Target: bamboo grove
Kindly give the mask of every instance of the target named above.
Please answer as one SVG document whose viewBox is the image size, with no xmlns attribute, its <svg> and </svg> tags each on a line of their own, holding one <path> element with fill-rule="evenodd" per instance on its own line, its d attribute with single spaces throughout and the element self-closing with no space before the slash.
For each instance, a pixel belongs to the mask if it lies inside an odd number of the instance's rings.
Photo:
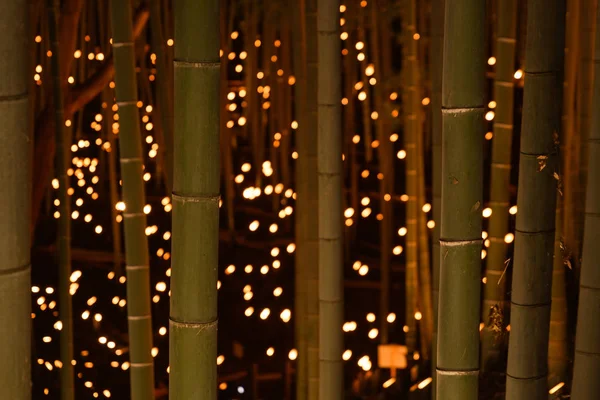
<svg viewBox="0 0 600 400">
<path fill-rule="evenodd" d="M 0 232 L 3 260 L 0 264 L 0 399 L 322 399 L 595 399 L 600 391 L 600 269 L 597 245 L 600 235 L 600 12 L 598 0 L 29 0 L 0 0 L 0 24 L 6 36 L 0 42 Z"/>
</svg>

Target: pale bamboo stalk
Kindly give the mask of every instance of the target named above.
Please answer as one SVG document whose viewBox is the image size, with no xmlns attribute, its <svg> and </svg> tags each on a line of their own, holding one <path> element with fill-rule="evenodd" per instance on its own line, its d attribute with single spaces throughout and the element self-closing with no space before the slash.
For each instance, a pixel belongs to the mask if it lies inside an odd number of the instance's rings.
<svg viewBox="0 0 600 400">
<path fill-rule="evenodd" d="M 482 335 L 481 366 L 483 371 L 491 370 L 500 359 L 505 347 L 502 333 L 505 325 L 503 317 L 506 311 L 506 279 L 501 279 L 506 267 L 508 245 L 504 239 L 509 227 L 511 157 L 513 125 L 514 93 L 514 70 L 516 50 L 517 10 L 517 0 L 497 2 L 496 57 L 494 87 L 494 98 L 496 105 L 493 129 L 490 194 L 489 206 L 492 211 L 488 229 L 490 245 L 487 251 L 487 266 L 485 274 L 486 279 L 482 312 L 482 319 L 485 325 Z"/>
<path fill-rule="evenodd" d="M 145 400 L 154 398 L 154 366 L 152 354 L 152 328 L 150 298 L 150 283 L 148 242 L 145 234 L 146 218 L 143 209 L 145 203 L 144 182 L 142 178 L 143 170 L 143 161 L 138 109 L 136 104 L 138 96 L 131 10 L 131 3 L 111 0 L 111 16 L 112 42 L 115 67 L 115 89 L 119 115 L 119 141 L 123 200 L 126 206 L 124 216 L 126 261 L 128 328 L 129 332 L 131 396 L 132 400 Z"/>
<path fill-rule="evenodd" d="M 64 95 L 63 90 L 65 86 L 61 81 L 60 64 L 60 57 L 54 56 L 51 61 L 52 84 L 56 149 L 55 158 L 55 172 L 58 177 L 59 184 L 57 198 L 60 202 L 57 238 L 59 281 L 59 314 L 62 327 L 60 334 L 60 358 L 62 365 L 60 372 L 60 394 L 61 400 L 73 400 L 75 396 L 74 390 L 73 343 L 73 322 L 72 301 L 70 293 L 71 261 L 71 251 L 70 247 L 71 237 L 71 200 L 67 192 L 69 185 L 69 178 L 67 174 L 67 169 L 70 146 L 65 127 L 64 112 Z M 50 47 L 53 54 L 59 55 L 60 45 L 58 41 L 57 28 L 58 0 L 47 0 Z"/>
<path fill-rule="evenodd" d="M 318 230 L 319 244 L 319 373 L 319 399 L 340 400 L 344 398 L 344 372 L 342 356 L 344 341 L 342 328 L 344 313 L 343 290 L 342 199 L 342 145 L 341 122 L 341 46 L 339 36 L 339 0 L 318 0 L 317 14 L 318 50 L 317 99 L 318 103 L 318 173 L 319 203 L 318 208 L 319 226 Z"/>
</svg>

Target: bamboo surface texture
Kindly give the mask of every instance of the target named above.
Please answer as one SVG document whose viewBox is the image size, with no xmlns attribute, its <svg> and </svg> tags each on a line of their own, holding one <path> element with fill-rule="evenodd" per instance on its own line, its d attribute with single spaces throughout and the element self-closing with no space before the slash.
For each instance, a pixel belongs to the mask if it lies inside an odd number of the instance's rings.
<svg viewBox="0 0 600 400">
<path fill-rule="evenodd" d="M 558 163 L 557 144 L 560 120 L 562 73 L 564 54 L 564 2 L 556 0 L 550 2 L 542 0 L 530 0 L 528 3 L 524 99 L 519 168 L 519 181 L 517 202 L 518 210 L 517 214 L 511 299 L 511 327 L 508 356 L 506 398 L 518 400 L 546 399 L 548 395 L 547 382 L 548 369 L 547 365 L 553 256 L 555 233 L 555 219 Z"/>
<path fill-rule="evenodd" d="M 490 244 L 487 255 L 482 316 L 485 326 L 482 332 L 481 367 L 484 372 L 488 366 L 492 369 L 501 357 L 504 347 L 502 332 L 504 326 L 503 317 L 506 310 L 505 298 L 506 294 L 506 278 L 500 279 L 505 271 L 508 245 L 504 240 L 509 228 L 511 157 L 513 126 L 514 92 L 514 78 L 517 24 L 517 0 L 497 2 L 496 58 L 494 86 L 495 116 L 493 128 L 490 193 L 490 199 L 488 205 L 492 211 L 489 221 L 488 229 Z"/>
<path fill-rule="evenodd" d="M 584 235 L 578 311 L 573 379 L 571 398 L 575 400 L 596 399 L 600 390 L 600 381 L 599 377 L 600 365 L 600 321 L 598 317 L 600 313 L 600 249 L 598 245 L 600 238 L 600 114 L 596 111 L 592 117 L 591 126 L 587 143 L 589 151 L 585 219 L 585 231 Z M 595 48 L 593 59 L 595 77 L 593 88 L 592 106 L 595 111 L 600 103 L 600 29 L 596 29 Z M 600 6 L 596 12 L 596 25 L 600 27 Z"/>
<path fill-rule="evenodd" d="M 64 119 L 64 105 L 63 84 L 60 79 L 60 57 L 51 57 L 52 79 L 52 98 L 54 106 L 54 117 L 56 148 L 55 159 L 55 172 L 58 177 L 59 184 L 57 197 L 60 202 L 57 239 L 59 280 L 59 313 L 62 326 L 60 333 L 60 358 L 62 365 L 60 372 L 60 392 L 61 400 L 74 400 L 74 393 L 73 342 L 73 327 L 72 302 L 70 293 L 71 259 L 71 251 L 70 247 L 71 237 L 71 200 L 67 193 L 69 186 L 69 178 L 67 174 L 68 158 L 70 147 Z M 48 0 L 47 4 L 48 12 L 48 23 L 50 43 L 50 48 L 53 54 L 59 54 L 59 48 L 57 29 L 57 22 L 59 2 L 55 0 Z"/>
<path fill-rule="evenodd" d="M 302 193 L 298 187 L 299 194 L 298 211 L 297 217 L 300 221 L 304 246 L 302 253 L 302 260 L 298 260 L 304 274 L 306 318 L 306 359 L 307 399 L 314 400 L 319 399 L 319 256 L 319 223 L 318 214 L 314 212 L 319 206 L 318 190 L 317 139 L 318 124 L 317 95 L 316 85 L 311 85 L 307 82 L 316 82 L 318 73 L 317 34 L 316 24 L 317 20 L 317 7 L 316 0 L 308 0 L 300 3 L 307 6 L 301 14 L 306 19 L 303 26 L 304 34 L 307 39 L 305 46 L 306 58 L 305 72 L 308 79 L 298 82 L 303 88 L 303 116 L 304 129 L 301 124 L 297 139 L 298 153 L 297 176 L 302 179 Z"/>
<path fill-rule="evenodd" d="M 170 400 L 202 399 L 217 400 L 217 290 L 220 170 L 219 155 L 219 87 L 220 71 L 219 48 L 219 0 L 198 2 L 193 0 L 182 0 L 175 3 L 175 58 L 174 62 L 175 102 L 173 209 L 173 271 L 171 281 L 170 344 Z"/>
<path fill-rule="evenodd" d="M 318 0 L 317 30 L 318 34 L 318 77 L 317 81 L 318 93 L 318 178 L 319 200 L 318 212 L 319 222 L 319 346 L 319 399 L 340 400 L 344 398 L 344 372 L 342 356 L 344 341 L 342 327 L 344 315 L 343 288 L 342 207 L 342 141 L 341 118 L 341 45 L 339 37 L 339 0 Z"/>
<path fill-rule="evenodd" d="M 437 357 L 437 400 L 451 399 L 474 400 L 478 399 L 480 297 L 481 267 L 481 240 L 483 180 L 484 95 L 484 78 L 485 66 L 484 39 L 485 3 L 478 0 L 445 0 L 445 11 L 442 102 L 442 200 L 440 242 L 440 273 Z"/>
<path fill-rule="evenodd" d="M 115 70 L 115 88 L 119 117 L 119 142 L 121 173 L 123 182 L 122 195 L 126 208 L 123 213 L 126 263 L 128 328 L 129 332 L 131 400 L 145 400 L 154 398 L 154 365 L 151 353 L 152 345 L 152 326 L 150 300 L 150 284 L 148 242 L 145 234 L 146 218 L 143 209 L 145 203 L 144 182 L 142 178 L 143 170 L 143 162 L 137 102 L 137 78 L 135 72 L 135 53 L 132 29 L 132 16 L 130 3 L 116 0 L 111 0 L 111 21 Z"/>
<path fill-rule="evenodd" d="M 432 193 L 433 219 L 435 223 L 433 232 L 432 255 L 433 264 L 432 269 L 432 296 L 434 317 L 433 322 L 432 347 L 432 399 L 436 399 L 436 392 L 437 338 L 439 283 L 440 257 L 440 246 L 439 242 L 441 221 L 441 177 L 442 147 L 442 115 L 441 111 L 442 101 L 442 73 L 443 51 L 444 17 L 444 0 L 432 0 L 431 25 L 431 35 L 430 58 L 432 64 L 431 75 L 432 86 L 431 103 L 432 151 Z"/>
<path fill-rule="evenodd" d="M 0 320 L 4 321 L 0 326 L 0 357 L 2 364 L 0 375 L 0 398 L 26 400 L 31 399 L 31 366 L 30 361 L 31 333 L 30 248 L 31 189 L 30 146 L 32 140 L 29 122 L 31 120 L 28 89 L 30 77 L 28 67 L 29 46 L 28 1 L 16 0 L 2 3 L 0 15 L 0 24 L 4 37 L 0 44 L 0 87 L 0 117 L 3 121 L 0 125 L 0 185 L 3 189 L 0 210 L 0 229 L 2 262 L 0 262 Z"/>
</svg>

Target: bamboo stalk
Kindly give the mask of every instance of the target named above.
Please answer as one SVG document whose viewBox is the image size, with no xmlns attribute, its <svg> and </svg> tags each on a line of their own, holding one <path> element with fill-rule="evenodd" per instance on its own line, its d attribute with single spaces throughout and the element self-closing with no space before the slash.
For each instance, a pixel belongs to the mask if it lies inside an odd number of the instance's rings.
<svg viewBox="0 0 600 400">
<path fill-rule="evenodd" d="M 485 65 L 484 40 L 485 3 L 477 0 L 445 0 L 445 11 L 442 102 L 443 143 L 442 147 L 442 204 L 440 240 L 441 258 L 438 314 L 437 373 L 437 400 L 451 399 L 472 400 L 478 399 L 480 294 L 482 201 L 483 189 L 483 158 L 482 154 L 484 130 L 484 83 Z"/>
<path fill-rule="evenodd" d="M 119 113 L 120 137 L 119 141 L 123 200 L 127 209 L 123 214 L 124 218 L 127 288 L 127 303 L 131 370 L 130 375 L 132 400 L 154 399 L 154 367 L 151 353 L 152 345 L 152 328 L 150 298 L 150 284 L 148 242 L 145 234 L 146 217 L 143 211 L 145 200 L 143 175 L 143 162 L 137 102 L 137 82 L 135 72 L 135 60 L 131 10 L 130 2 L 111 0 L 111 23 L 115 69 L 116 99 Z"/>
<path fill-rule="evenodd" d="M 551 1 L 530 0 L 528 4 L 525 76 L 525 86 L 521 135 L 521 152 L 519 166 L 518 207 L 515 241 L 511 307 L 511 331 L 509 339 L 506 397 L 517 400 L 547 398 L 547 365 L 551 294 L 553 245 L 555 234 L 555 219 L 557 182 L 555 176 L 558 166 L 557 143 L 560 120 L 562 73 L 564 53 L 564 2 L 560 0 Z"/>
<path fill-rule="evenodd" d="M 432 245 L 433 266 L 432 271 L 433 279 L 432 294 L 434 318 L 433 323 L 432 346 L 432 399 L 436 400 L 436 383 L 438 315 L 439 282 L 440 262 L 440 245 L 439 241 L 441 221 L 441 189 L 442 181 L 441 176 L 442 148 L 442 74 L 443 52 L 444 18 L 444 0 L 432 0 L 430 61 L 432 66 L 431 76 L 432 86 L 431 100 L 432 154 L 432 177 L 433 219 L 435 223 L 433 232 Z"/>
<path fill-rule="evenodd" d="M 320 337 L 320 330 L 323 329 L 321 322 L 327 316 L 323 314 L 320 289 L 321 282 L 323 278 L 321 274 L 321 250 L 323 243 L 320 238 L 322 216 L 313 211 L 321 209 L 321 183 L 318 147 L 323 133 L 318 122 L 321 115 L 317 104 L 321 104 L 317 88 L 321 85 L 307 84 L 305 110 L 306 114 L 305 131 L 298 136 L 305 149 L 306 159 L 299 164 L 299 168 L 306 169 L 308 198 L 305 204 L 306 222 L 306 243 L 307 259 L 304 265 L 306 277 L 307 324 L 306 328 L 307 352 L 307 377 L 308 381 L 307 394 L 309 400 L 324 399 L 323 395 L 320 390 L 323 378 L 327 380 L 326 370 L 323 370 L 320 352 L 325 344 Z M 317 50 L 320 39 L 318 35 L 317 16 L 317 0 L 307 0 L 305 20 L 306 38 L 307 82 L 320 82 L 321 77 L 319 68 L 320 54 Z M 302 140 L 299 136 L 305 136 Z M 322 256 L 327 257 L 327 253 Z"/>
<path fill-rule="evenodd" d="M 418 120 L 419 121 L 416 147 L 417 165 L 417 217 L 418 255 L 419 307 L 422 317 L 419 330 L 421 337 L 421 341 L 420 345 L 422 358 L 429 361 L 433 330 L 433 316 L 432 295 L 429 244 L 430 246 L 426 214 L 421 208 L 427 203 L 425 192 L 425 146 L 423 134 L 422 120 L 419 115 Z"/>
<path fill-rule="evenodd" d="M 578 311 L 573 379 L 571 398 L 574 400 L 595 399 L 600 391 L 600 380 L 597 375 L 600 370 L 600 348 L 598 340 L 600 333 L 600 324 L 597 316 L 600 309 L 600 269 L 598 263 L 600 252 L 598 245 L 598 238 L 600 234 L 600 116 L 597 112 L 593 114 L 587 144 L 589 150 L 585 220 L 585 227 Z M 597 110 L 600 100 L 600 29 L 596 29 L 593 62 L 595 76 L 593 90 L 592 109 Z M 596 26 L 600 26 L 600 6 L 596 11 Z"/>
<path fill-rule="evenodd" d="M 62 323 L 62 328 L 60 332 L 60 359 L 62 363 L 60 374 L 61 400 L 74 400 L 74 395 L 73 340 L 73 325 L 72 304 L 70 292 L 71 260 L 70 244 L 71 240 L 71 209 L 70 198 L 67 193 L 69 185 L 69 178 L 67 174 L 67 169 L 70 144 L 66 133 L 64 117 L 64 97 L 60 71 L 60 56 L 51 57 L 52 83 L 56 148 L 55 170 L 58 177 L 59 184 L 57 197 L 60 202 L 57 238 L 59 273 L 59 303 L 60 319 Z M 58 0 L 47 0 L 50 49 L 55 54 L 59 54 L 60 45 L 58 41 L 57 28 Z"/>
<path fill-rule="evenodd" d="M 0 43 L 0 54 L 7 55 L 0 58 L 0 74 L 3 78 L 0 82 L 0 114 L 2 121 L 0 128 L 0 185 L 3 189 L 2 201 L 0 209 L 0 235 L 3 239 L 0 246 L 3 257 L 0 266 L 0 318 L 3 322 L 0 326 L 0 336 L 2 340 L 0 347 L 0 359 L 3 360 L 0 376 L 0 398 L 27 400 L 31 398 L 31 339 L 30 246 L 30 217 L 31 191 L 30 145 L 32 140 L 30 127 L 29 84 L 31 77 L 28 70 L 29 42 L 28 10 L 26 1 L 17 1 L 5 2 L 0 17 L 0 26 L 5 37 Z"/>
<path fill-rule="evenodd" d="M 406 286 L 405 315 L 406 325 L 408 329 L 405 336 L 409 354 L 417 350 L 417 333 L 415 315 L 417 310 L 418 282 L 418 233 L 417 222 L 418 206 L 417 157 L 417 137 L 419 130 L 419 121 L 418 114 L 420 103 L 417 81 L 418 77 L 417 50 L 418 42 L 414 39 L 416 32 L 416 0 L 405 0 L 405 24 L 402 28 L 404 33 L 404 80 L 406 89 L 403 94 L 404 114 L 404 145 L 406 153 L 406 193 L 408 197 L 406 204 Z"/>
<path fill-rule="evenodd" d="M 514 100 L 514 70 L 516 50 L 517 10 L 517 0 L 497 2 L 496 63 L 494 85 L 494 98 L 496 105 L 493 132 L 489 206 L 492 210 L 488 229 L 490 244 L 487 255 L 486 282 L 484 286 L 484 297 L 482 311 L 482 319 L 485 325 L 482 335 L 481 366 L 483 371 L 492 370 L 502 356 L 505 345 L 501 331 L 504 327 L 503 316 L 506 311 L 506 279 L 500 279 L 504 272 L 508 246 L 504 239 L 509 229 L 510 187 Z"/>
<path fill-rule="evenodd" d="M 306 266 L 311 262 L 306 257 L 312 257 L 307 246 L 306 233 L 309 228 L 307 218 L 303 218 L 305 208 L 302 193 L 308 191 L 308 181 L 307 170 L 302 163 L 308 160 L 308 148 L 306 160 L 302 156 L 302 147 L 308 143 L 302 139 L 306 137 L 303 132 L 309 133 L 307 113 L 307 50 L 306 13 L 305 0 L 294 2 L 294 22 L 292 30 L 294 51 L 293 52 L 293 62 L 294 74 L 296 79 L 294 95 L 295 118 L 298 122 L 298 130 L 296 130 L 296 145 L 299 155 L 295 172 L 295 183 L 297 192 L 301 194 L 296 199 L 295 228 L 296 245 L 295 260 L 295 294 L 294 303 L 295 315 L 294 319 L 295 325 L 295 341 L 298 354 L 296 365 L 296 400 L 306 400 L 308 395 L 308 376 L 307 327 L 307 308 L 308 304 L 307 295 L 308 286 L 306 282 Z"/>
<path fill-rule="evenodd" d="M 182 0 L 175 3 L 175 40 L 176 44 L 174 66 L 175 98 L 176 103 L 175 114 L 173 207 L 173 274 L 171 280 L 170 343 L 170 400 L 188 400 L 200 396 L 204 399 L 217 399 L 217 293 L 220 165 L 219 160 L 219 95 L 220 73 L 219 46 L 219 0 L 199 2 L 192 0 Z"/>
<path fill-rule="evenodd" d="M 165 166 L 165 172 L 167 192 L 171 192 L 173 175 L 173 125 L 172 102 L 169 87 L 172 83 L 167 64 L 164 38 L 161 17 L 161 9 L 160 0 L 152 0 L 150 3 L 150 18 L 152 47 L 156 56 L 156 62 L 157 76 L 156 81 L 157 85 L 156 92 L 157 104 L 160 111 L 159 119 L 163 140 L 161 151 Z"/>
<path fill-rule="evenodd" d="M 319 203 L 318 208 L 319 226 L 318 230 L 319 244 L 319 359 L 319 399 L 340 400 L 344 397 L 344 371 L 342 357 L 344 339 L 342 329 L 344 308 L 343 295 L 343 280 L 342 211 L 341 207 L 342 183 L 341 88 L 341 45 L 339 37 L 339 0 L 317 0 L 318 68 L 317 80 L 318 96 L 318 183 Z"/>
</svg>

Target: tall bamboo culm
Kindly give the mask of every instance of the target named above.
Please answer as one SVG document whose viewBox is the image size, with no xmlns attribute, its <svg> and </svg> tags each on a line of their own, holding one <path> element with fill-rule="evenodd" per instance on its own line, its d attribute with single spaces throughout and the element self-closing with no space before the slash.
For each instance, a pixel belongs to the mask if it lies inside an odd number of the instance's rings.
<svg viewBox="0 0 600 400">
<path fill-rule="evenodd" d="M 30 152 L 31 134 L 30 123 L 28 58 L 30 41 L 28 21 L 28 2 L 24 0 L 15 0 L 3 4 L 0 14 L 0 26 L 6 37 L 0 44 L 0 65 L 0 116 L 2 120 L 0 127 L 0 185 L 3 189 L 0 210 L 0 235 L 3 239 L 0 245 L 0 250 L 3 257 L 0 266 L 0 320 L 7 322 L 0 324 L 0 337 L 2 341 L 0 348 L 0 358 L 3 362 L 0 374 L 0 397 L 8 399 L 20 399 L 27 400 L 31 398 L 31 375 L 30 354 L 31 340 L 30 265 L 31 171 Z"/>
<path fill-rule="evenodd" d="M 441 221 L 441 183 L 442 141 L 442 115 L 441 111 L 442 101 L 442 72 L 443 50 L 444 18 L 444 0 L 432 0 L 431 23 L 431 41 L 430 52 L 432 91 L 431 95 L 432 145 L 432 164 L 433 168 L 432 176 L 433 217 L 435 224 L 433 232 L 432 255 L 433 264 L 432 273 L 433 277 L 432 290 L 433 311 L 434 315 L 432 341 L 432 399 L 436 400 L 436 388 L 437 338 L 439 283 L 440 257 L 440 246 L 439 242 Z"/>
<path fill-rule="evenodd" d="M 54 106 L 54 117 L 56 148 L 55 159 L 55 171 L 58 177 L 59 184 L 57 197 L 60 202 L 59 211 L 57 242 L 59 271 L 59 303 L 60 319 L 62 326 L 60 333 L 60 358 L 62 365 L 60 372 L 60 389 L 61 400 L 74 400 L 74 394 L 73 341 L 72 310 L 72 302 L 70 292 L 71 260 L 71 226 L 70 222 L 71 214 L 70 198 L 67 193 L 69 186 L 69 178 L 67 174 L 67 158 L 70 146 L 68 142 L 64 118 L 64 108 L 63 85 L 60 72 L 60 56 L 51 57 L 52 81 L 52 98 Z M 48 16 L 48 27 L 50 43 L 50 48 L 53 54 L 60 54 L 57 29 L 57 22 L 59 6 L 59 0 L 47 0 Z"/>
<path fill-rule="evenodd" d="M 344 397 L 343 386 L 344 371 L 342 358 L 343 346 L 343 332 L 341 328 L 344 316 L 343 287 L 342 210 L 342 141 L 341 118 L 341 45 L 339 37 L 339 0 L 318 0 L 317 14 L 318 52 L 318 148 L 319 230 L 319 359 L 319 399 L 340 400 Z"/>
<path fill-rule="evenodd" d="M 600 335 L 600 322 L 598 318 L 600 311 L 600 269 L 598 263 L 600 252 L 598 245 L 600 238 L 600 116 L 597 112 L 592 115 L 591 127 L 587 143 L 589 153 L 588 164 L 586 205 L 585 216 L 585 231 L 584 235 L 578 311 L 573 379 L 571 398 L 575 400 L 595 399 L 600 391 L 600 381 L 598 374 L 600 370 L 600 345 L 598 339 Z M 600 103 L 600 29 L 596 29 L 593 61 L 595 77 L 593 87 L 592 109 L 597 110 Z M 596 9 L 596 27 L 600 26 L 600 7 Z"/>
<path fill-rule="evenodd" d="M 219 90 L 220 70 L 219 47 L 219 1 L 180 0 L 175 3 L 175 57 L 174 61 L 175 103 L 173 210 L 173 271 L 171 281 L 170 342 L 170 380 L 169 395 L 171 400 L 186 400 L 200 397 L 207 400 L 217 399 L 217 299 L 220 170 L 219 155 Z"/>
<path fill-rule="evenodd" d="M 558 164 L 557 143 L 560 124 L 565 18 L 564 0 L 529 0 L 527 4 L 527 26 L 525 76 L 517 206 L 516 230 L 511 298 L 511 327 L 508 356 L 506 397 L 514 400 L 545 399 L 548 395 L 547 382 L 548 368 L 547 363 L 550 316 L 552 272 L 555 232 L 555 218 Z"/>
<path fill-rule="evenodd" d="M 481 267 L 481 239 L 483 180 L 484 99 L 485 95 L 484 83 L 485 63 L 484 45 L 485 3 L 478 0 L 445 0 L 445 10 L 442 101 L 442 199 L 440 245 L 440 270 L 439 285 L 437 363 L 437 400 L 451 399 L 474 400 L 478 399 L 480 297 Z"/>
<path fill-rule="evenodd" d="M 145 203 L 144 182 L 142 178 L 143 170 L 143 161 L 137 102 L 137 79 L 135 71 L 135 53 L 132 29 L 132 15 L 130 1 L 111 0 L 111 23 L 115 72 L 115 94 L 119 117 L 119 144 L 121 173 L 123 182 L 122 193 L 126 208 L 123 214 L 124 219 L 126 264 L 128 326 L 129 332 L 131 400 L 145 400 L 154 398 L 154 365 L 151 353 L 152 345 L 152 326 L 150 300 L 150 284 L 148 242 L 145 234 L 146 218 L 143 209 Z"/>
<path fill-rule="evenodd" d="M 297 51 L 303 62 L 296 80 L 298 86 L 297 109 L 299 113 L 299 129 L 296 138 L 298 157 L 296 173 L 298 185 L 297 218 L 298 251 L 296 259 L 299 277 L 300 293 L 305 293 L 305 297 L 298 300 L 305 309 L 305 360 L 299 366 L 305 368 L 305 388 L 297 388 L 306 392 L 306 399 L 319 399 L 319 249 L 318 214 L 314 212 L 318 207 L 317 134 L 317 85 L 310 85 L 306 82 L 315 82 L 317 78 L 317 35 L 316 18 L 317 7 L 316 0 L 299 1 L 302 37 L 305 41 Z"/>
<path fill-rule="evenodd" d="M 307 291 L 306 264 L 309 250 L 306 246 L 306 232 L 308 228 L 303 199 L 301 193 L 297 200 L 296 210 L 295 233 L 297 249 L 295 255 L 295 297 L 294 301 L 295 311 L 294 321 L 295 337 L 295 344 L 298 351 L 298 356 L 296 364 L 296 400 L 306 400 L 308 391 L 308 360 L 306 334 L 307 320 Z M 292 33 L 294 50 L 292 54 L 293 58 L 293 68 L 296 81 L 294 88 L 294 105 L 295 117 L 299 125 L 296 131 L 296 146 L 299 153 L 306 144 L 303 140 L 305 131 L 305 122 L 308 122 L 307 115 L 307 94 L 308 86 L 306 82 L 307 71 L 306 10 L 306 0 L 300 0 L 292 3 L 294 7 Z M 306 192 L 308 188 L 306 169 L 302 167 L 302 158 L 299 156 L 295 171 L 296 190 L 300 193 Z"/>
<path fill-rule="evenodd" d="M 413 37 L 416 32 L 416 0 L 406 0 L 404 9 L 406 23 L 403 27 L 404 35 L 404 81 L 407 89 L 403 95 L 403 103 L 406 104 L 404 130 L 404 145 L 406 153 L 406 192 L 408 199 L 406 209 L 407 227 L 406 240 L 406 270 L 405 323 L 408 329 L 404 335 L 409 354 L 417 350 L 417 333 L 415 315 L 417 308 L 418 282 L 418 235 L 417 220 L 418 206 L 417 202 L 418 196 L 417 167 L 417 138 L 419 126 L 418 112 L 420 105 L 419 94 L 417 90 L 416 80 L 418 75 L 417 54 L 417 42 Z"/>
<path fill-rule="evenodd" d="M 491 171 L 491 188 L 490 199 L 488 204 L 492 211 L 488 229 L 490 244 L 488 249 L 482 312 L 482 319 L 485 325 L 482 335 L 481 366 L 483 371 L 490 369 L 498 362 L 505 347 L 502 334 L 504 325 L 503 316 L 506 310 L 505 298 L 506 290 L 506 279 L 500 280 L 506 266 L 507 244 L 504 240 L 509 228 L 510 186 L 514 98 L 514 72 L 516 49 L 517 11 L 517 0 L 497 1 L 496 63 L 495 65 L 494 94 L 496 105 L 493 129 Z"/>
</svg>

